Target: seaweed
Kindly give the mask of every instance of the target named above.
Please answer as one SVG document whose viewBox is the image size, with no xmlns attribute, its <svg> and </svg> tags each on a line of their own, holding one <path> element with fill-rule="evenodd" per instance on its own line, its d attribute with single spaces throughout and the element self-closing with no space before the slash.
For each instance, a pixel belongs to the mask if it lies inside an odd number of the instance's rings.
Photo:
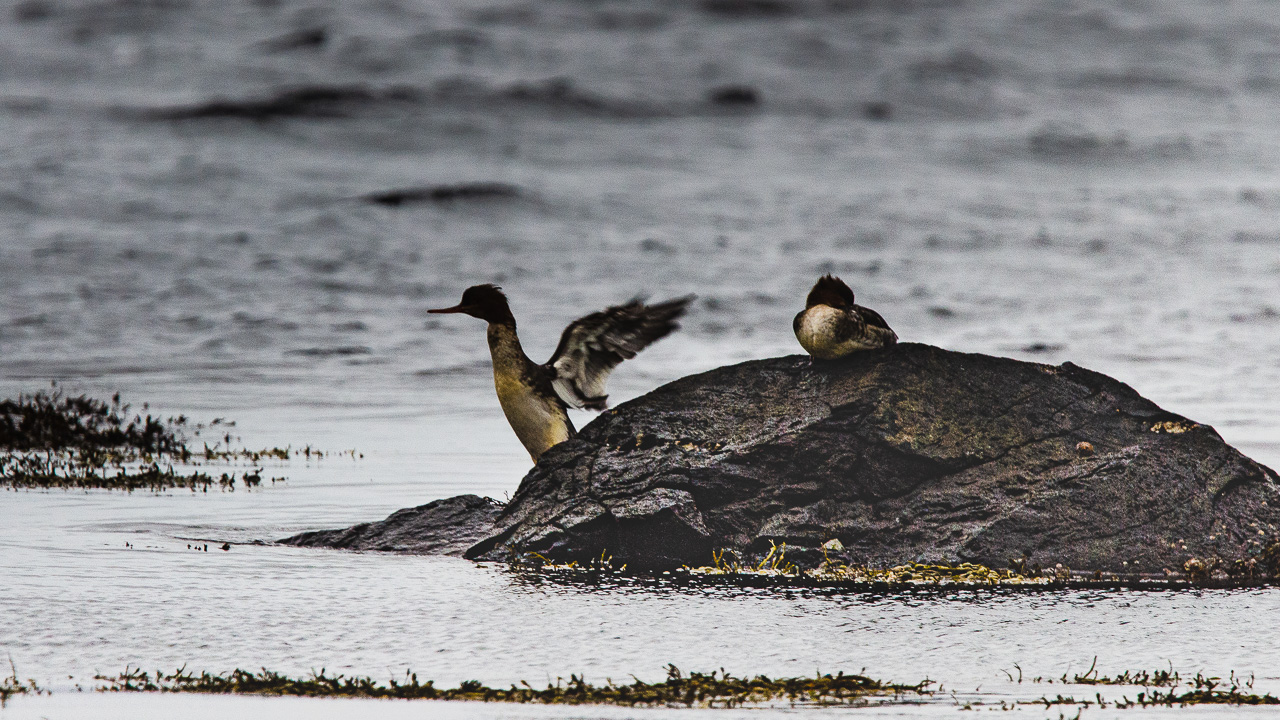
<svg viewBox="0 0 1280 720">
<path fill-rule="evenodd" d="M 180 454 L 186 447 L 180 432 L 188 420 L 183 416 L 169 419 L 167 423 L 151 415 L 130 417 L 131 407 L 122 403 L 118 392 L 109 403 L 86 396 L 68 397 L 54 385 L 54 389 L 0 401 L 0 449 L 21 451 L 50 450 L 71 447 L 102 450 L 128 448 L 144 453 Z"/>
<path fill-rule="evenodd" d="M 0 708 L 4 707 L 10 697 L 17 695 L 34 695 L 49 694 L 49 691 L 41 689 L 32 678 L 24 682 L 18 679 L 16 668 L 10 656 L 9 661 L 12 673 L 7 677 L 0 678 Z"/>
<path fill-rule="evenodd" d="M 822 560 L 816 567 L 805 569 L 786 559 L 788 544 L 771 541 L 769 551 L 750 560 L 732 549 L 712 550 L 712 565 L 679 567 L 672 570 L 628 570 L 625 564 L 616 567 L 607 549 L 589 562 L 565 561 L 509 545 L 508 563 L 514 571 L 571 583 L 594 583 L 603 579 L 652 578 L 684 585 L 705 584 L 759 587 L 839 589 L 857 592 L 921 591 L 990 588 L 999 590 L 1052 591 L 1079 589 L 1169 590 L 1197 588 L 1270 587 L 1280 580 L 1280 540 L 1261 547 L 1256 556 L 1219 577 L 1198 569 L 1205 564 L 1192 558 L 1182 574 L 1167 572 L 1160 574 L 1077 572 L 1059 562 L 1049 567 L 1029 563 L 1025 558 L 1010 560 L 1008 569 L 996 569 L 973 562 L 905 563 L 882 569 L 832 559 L 830 553 L 844 553 L 844 547 L 835 539 L 821 546 Z M 1215 560 L 1210 569 L 1217 569 L 1221 563 Z"/>
<path fill-rule="evenodd" d="M 786 543 L 779 545 L 770 540 L 770 550 L 758 561 L 753 563 L 745 562 L 740 558 L 727 560 L 725 557 L 729 550 L 723 549 L 718 552 L 713 551 L 712 556 L 714 565 L 709 566 L 691 567 L 685 566 L 682 570 L 695 575 L 731 575 L 773 577 L 798 576 L 802 573 L 797 566 L 785 559 Z"/>
<path fill-rule="evenodd" d="M 827 552 L 844 550 L 837 541 L 830 541 L 822 547 L 824 561 L 814 569 L 802 570 L 785 559 L 786 543 L 778 545 L 771 541 L 769 550 L 762 560 L 753 564 L 725 559 L 726 551 L 713 552 L 714 565 L 683 568 L 688 574 L 699 576 L 803 578 L 821 583 L 837 584 L 940 585 L 1047 585 L 1061 578 L 1069 577 L 1069 569 L 1059 567 L 1053 573 L 1019 573 L 1012 570 L 995 570 L 976 563 L 942 564 L 909 563 L 885 569 L 875 569 L 859 565 L 850 565 L 831 559 Z"/>
<path fill-rule="evenodd" d="M 0 484 L 10 489 L 50 488 L 79 489 L 146 490 L 157 491 L 180 488 L 206 492 L 211 489 L 234 490 L 238 484 L 247 490 L 262 485 L 265 460 L 286 461 L 292 456 L 319 459 L 331 454 L 308 446 L 296 451 L 292 447 L 255 450 L 231 448 L 232 435 L 224 430 L 236 424 L 219 417 L 206 424 L 193 424 L 183 415 L 164 419 L 149 414 L 133 413 L 131 406 L 122 402 L 118 392 L 109 402 L 84 395 L 67 396 L 54 384 L 52 389 L 0 401 Z M 223 437 L 199 451 L 190 448 L 191 437 L 215 429 Z M 199 468 L 212 463 L 250 463 L 251 469 L 213 473 Z M 284 481 L 284 477 L 271 477 L 271 483 Z M 358 457 L 353 449 L 340 454 Z"/>
<path fill-rule="evenodd" d="M 650 579 L 682 585 L 706 583 L 739 587 L 798 587 L 880 592 L 914 590 L 949 590 L 982 587 L 1050 590 L 1064 587 L 1071 571 L 1060 566 L 1046 571 L 1029 570 L 1027 575 L 1009 570 L 995 570 L 976 563 L 941 564 L 909 563 L 885 569 L 850 566 L 827 559 L 815 569 L 802 569 L 786 558 L 787 544 L 771 542 L 769 550 L 758 559 L 747 561 L 729 549 L 712 552 L 713 565 L 695 567 L 685 566 L 669 571 L 629 571 L 626 564 L 617 565 L 607 550 L 589 561 L 560 561 L 537 553 L 511 547 L 507 562 L 513 572 L 569 583 L 629 582 Z"/>
<path fill-rule="evenodd" d="M 623 575 L 628 567 L 624 564 L 615 568 L 612 557 L 605 549 L 599 557 L 583 563 L 577 561 L 557 562 L 537 552 L 517 552 L 513 546 L 507 561 L 510 568 L 518 572 L 532 572 L 542 574 L 605 574 Z"/>
<path fill-rule="evenodd" d="M 673 664 L 667 664 L 665 682 L 647 683 L 633 676 L 631 683 L 619 684 L 608 678 L 602 685 L 587 682 L 584 675 L 571 674 L 539 689 L 524 681 L 505 688 L 490 687 L 477 680 L 464 681 L 454 688 L 440 688 L 431 680 L 422 681 L 410 670 L 384 684 L 365 676 L 328 675 L 326 668 L 298 678 L 264 668 L 256 672 L 237 668 L 227 673 L 191 672 L 184 666 L 169 672 L 128 667 L 116 676 L 95 675 L 97 692 L 234 694 L 267 696 L 445 700 L 542 704 L 728 708 L 783 702 L 794 705 L 846 706 L 868 704 L 874 697 L 883 702 L 918 702 L 935 694 L 934 682 L 898 683 L 877 680 L 863 674 L 817 674 L 812 677 L 772 678 L 763 675 L 735 676 L 724 670 L 685 673 Z M 1227 679 L 1200 673 L 1185 681 L 1173 670 L 1125 672 L 1112 677 L 1098 676 L 1095 659 L 1090 669 L 1069 679 L 1065 673 L 1060 680 L 1065 684 L 1142 686 L 1134 698 L 1107 699 L 1097 692 L 1093 698 L 1078 699 L 1070 695 L 1043 696 L 1035 700 L 1001 701 L 1001 709 L 1010 710 L 1018 706 L 1069 706 L 1126 709 L 1136 707 L 1202 705 L 1280 705 L 1280 697 L 1252 692 L 1254 680 L 1231 673 Z M 31 680 L 19 682 L 15 668 L 10 677 L 0 679 L 0 704 L 17 694 L 50 694 Z M 982 703 L 967 703 L 965 710 Z"/>
<path fill-rule="evenodd" d="M 1162 671 L 1132 673 L 1126 672 L 1114 678 L 1095 678 L 1089 681 L 1092 671 L 1076 678 L 1085 680 L 1080 684 L 1142 685 L 1145 689 L 1130 700 L 1127 695 L 1110 703 L 1099 694 L 1093 699 L 1076 700 L 1073 696 L 1058 695 L 1054 698 L 1043 697 L 1038 700 L 1018 703 L 1024 705 L 1043 705 L 1047 709 L 1056 705 L 1078 705 L 1084 707 L 1095 705 L 1104 708 L 1111 706 L 1119 709 L 1160 706 L 1166 707 L 1209 704 L 1222 705 L 1280 705 L 1280 699 L 1268 693 L 1260 694 L 1252 693 L 1254 678 L 1243 679 L 1232 672 L 1225 683 L 1221 677 L 1198 674 L 1184 683 L 1176 673 Z M 1168 690 L 1159 689 L 1159 685 L 1169 686 Z M 1149 685 L 1142 680 L 1153 681 Z"/>
<path fill-rule="evenodd" d="M 432 680 L 422 682 L 412 671 L 383 685 L 367 677 L 326 674 L 325 668 L 299 679 L 263 668 L 259 673 L 237 669 L 225 674 L 193 673 L 182 667 L 169 674 L 158 670 L 154 673 L 128 668 L 117 676 L 95 676 L 101 692 L 174 692 L 290 696 L 419 699 L 551 704 L 601 704 L 627 706 L 708 707 L 731 707 L 782 700 L 792 703 L 837 705 L 861 702 L 871 696 L 928 695 L 932 682 L 927 680 L 910 685 L 879 681 L 863 675 L 829 674 L 806 678 L 736 677 L 724 671 L 686 674 L 674 665 L 667 665 L 667 680 L 649 684 L 634 677 L 631 684 L 616 684 L 611 679 L 600 685 L 587 682 L 582 675 L 571 674 L 567 681 L 562 678 L 540 690 L 525 682 L 505 688 L 491 688 L 476 680 L 465 681 L 455 688 L 437 688 Z"/>
<path fill-rule="evenodd" d="M 1132 672 L 1126 671 L 1114 676 L 1099 676 L 1097 669 L 1097 656 L 1095 656 L 1089 670 L 1082 674 L 1076 674 L 1069 681 L 1066 673 L 1059 679 L 1063 683 L 1090 685 L 1138 685 L 1146 687 L 1177 687 L 1181 682 L 1180 675 L 1171 666 L 1169 670 L 1143 671 Z"/>
</svg>

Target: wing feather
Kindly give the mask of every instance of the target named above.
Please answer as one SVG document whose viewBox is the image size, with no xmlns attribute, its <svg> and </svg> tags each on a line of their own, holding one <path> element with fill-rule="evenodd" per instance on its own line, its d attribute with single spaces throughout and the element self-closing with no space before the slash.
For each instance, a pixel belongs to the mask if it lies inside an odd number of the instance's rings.
<svg viewBox="0 0 1280 720">
<path fill-rule="evenodd" d="M 869 308 L 858 305 L 853 306 L 857 312 L 867 324 L 886 329 L 890 329 L 888 324 L 879 313 Z"/>
<path fill-rule="evenodd" d="M 605 384 L 610 373 L 622 361 L 632 358 L 644 348 L 678 328 L 678 320 L 695 297 L 691 295 L 652 305 L 646 305 L 638 299 L 588 315 L 573 322 L 563 332 L 556 350 L 545 366 L 551 373 L 553 387 L 559 397 L 570 407 L 604 410 L 606 406 Z"/>
<path fill-rule="evenodd" d="M 894 345 L 898 339 L 896 333 L 889 326 L 882 316 L 877 312 L 869 308 L 858 305 L 854 305 L 855 310 L 865 323 L 869 327 L 882 329 L 877 333 L 884 338 L 884 345 Z"/>
</svg>

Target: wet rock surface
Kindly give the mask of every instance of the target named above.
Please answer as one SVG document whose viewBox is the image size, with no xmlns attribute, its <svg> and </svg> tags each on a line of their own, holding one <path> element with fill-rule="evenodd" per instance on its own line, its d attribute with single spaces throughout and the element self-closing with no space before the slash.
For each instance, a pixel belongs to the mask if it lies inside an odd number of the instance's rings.
<svg viewBox="0 0 1280 720">
<path fill-rule="evenodd" d="M 747 559 L 767 552 L 772 543 L 787 543 L 787 558 L 803 567 L 821 562 L 823 543 L 838 538 L 844 561 L 882 566 L 911 561 L 969 561 L 999 567 L 1018 562 L 1066 565 L 1075 570 L 1133 573 L 1180 572 L 1191 557 L 1228 569 L 1263 553 L 1280 523 L 1280 486 L 1276 473 L 1225 444 L 1213 428 L 1163 410 L 1120 381 L 1069 363 L 1051 366 L 908 343 L 826 364 L 795 356 L 743 363 L 684 378 L 609 411 L 542 458 L 495 520 L 496 530 L 465 552 L 472 559 L 506 559 L 512 547 L 558 560 L 588 560 L 606 554 L 636 570 L 707 564 L 720 548 Z"/>
<path fill-rule="evenodd" d="M 493 523 L 502 507 L 490 499 L 474 495 L 464 495 L 434 501 L 418 507 L 399 510 L 382 521 L 359 524 L 349 528 L 306 532 L 277 541 L 285 545 L 459 556 L 470 546 L 494 531 Z"/>
</svg>

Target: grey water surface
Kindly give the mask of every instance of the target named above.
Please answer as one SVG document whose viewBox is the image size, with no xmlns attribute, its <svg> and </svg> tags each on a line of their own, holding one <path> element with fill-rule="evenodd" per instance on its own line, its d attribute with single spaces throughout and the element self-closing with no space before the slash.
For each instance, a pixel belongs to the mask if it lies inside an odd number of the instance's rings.
<svg viewBox="0 0 1280 720">
<path fill-rule="evenodd" d="M 843 670 L 901 681 L 938 680 L 945 690 L 926 703 L 857 712 L 954 715 L 965 701 L 1029 700 L 1061 689 L 1029 679 L 1100 669 L 1255 674 L 1259 688 L 1280 686 L 1280 594 L 1273 590 L 1137 593 L 851 595 L 637 585 L 560 586 L 457 560 L 232 544 L 368 520 L 454 493 L 511 494 L 529 463 L 493 399 L 482 324 L 469 318 L 427 316 L 476 282 L 498 282 L 508 291 L 528 353 L 542 361 L 568 320 L 634 296 L 700 295 L 681 331 L 622 365 L 609 383 L 616 403 L 686 374 L 742 360 L 798 352 L 789 324 L 817 274 L 838 273 L 907 340 L 1049 363 L 1071 362 L 1116 376 L 1168 409 L 1212 426 L 1248 455 L 1275 468 L 1280 456 L 1280 7 L 1275 2 L 747 0 L 597 1 L 24 0 L 0 3 L 0 383 L 5 397 L 59 383 L 71 392 L 116 393 L 159 414 L 231 419 L 243 445 L 356 449 L 356 455 L 266 465 L 264 475 L 289 478 L 250 493 L 6 491 L 0 498 L 0 652 L 55 695 L 11 700 L 0 717 L 317 717 L 335 714 L 635 717 L 683 711 L 510 708 L 236 698 L 134 698 L 75 693 L 128 666 L 224 671 L 237 667 L 427 678 L 542 683 L 563 675 L 661 680 L 668 662 L 687 670 L 792 675 Z M 1037 718 L 1075 709 L 1020 707 Z"/>
</svg>

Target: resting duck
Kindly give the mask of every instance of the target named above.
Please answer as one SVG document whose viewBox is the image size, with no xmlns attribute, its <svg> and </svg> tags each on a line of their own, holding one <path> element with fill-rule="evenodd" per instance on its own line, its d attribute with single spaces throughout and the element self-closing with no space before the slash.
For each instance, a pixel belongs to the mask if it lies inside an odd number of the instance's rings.
<svg viewBox="0 0 1280 720">
<path fill-rule="evenodd" d="M 505 416 L 535 463 L 550 448 L 577 434 L 566 408 L 606 409 L 605 381 L 613 369 L 624 360 L 633 358 L 640 350 L 680 327 L 675 320 L 684 314 L 693 295 L 647 306 L 638 299 L 582 317 L 566 327 L 549 362 L 539 365 L 525 355 L 516 332 L 516 323 L 504 293 L 496 285 L 484 284 L 465 289 L 460 303 L 454 307 L 428 310 L 432 313 L 463 313 L 486 321 L 496 389 Z"/>
<path fill-rule="evenodd" d="M 892 346 L 897 342 L 897 335 L 877 312 L 854 303 L 854 292 L 840 279 L 829 274 L 820 278 L 808 294 L 805 310 L 795 315 L 793 329 L 800 344 L 813 358 L 824 360 L 837 359 L 858 351 L 877 349 Z"/>
</svg>

